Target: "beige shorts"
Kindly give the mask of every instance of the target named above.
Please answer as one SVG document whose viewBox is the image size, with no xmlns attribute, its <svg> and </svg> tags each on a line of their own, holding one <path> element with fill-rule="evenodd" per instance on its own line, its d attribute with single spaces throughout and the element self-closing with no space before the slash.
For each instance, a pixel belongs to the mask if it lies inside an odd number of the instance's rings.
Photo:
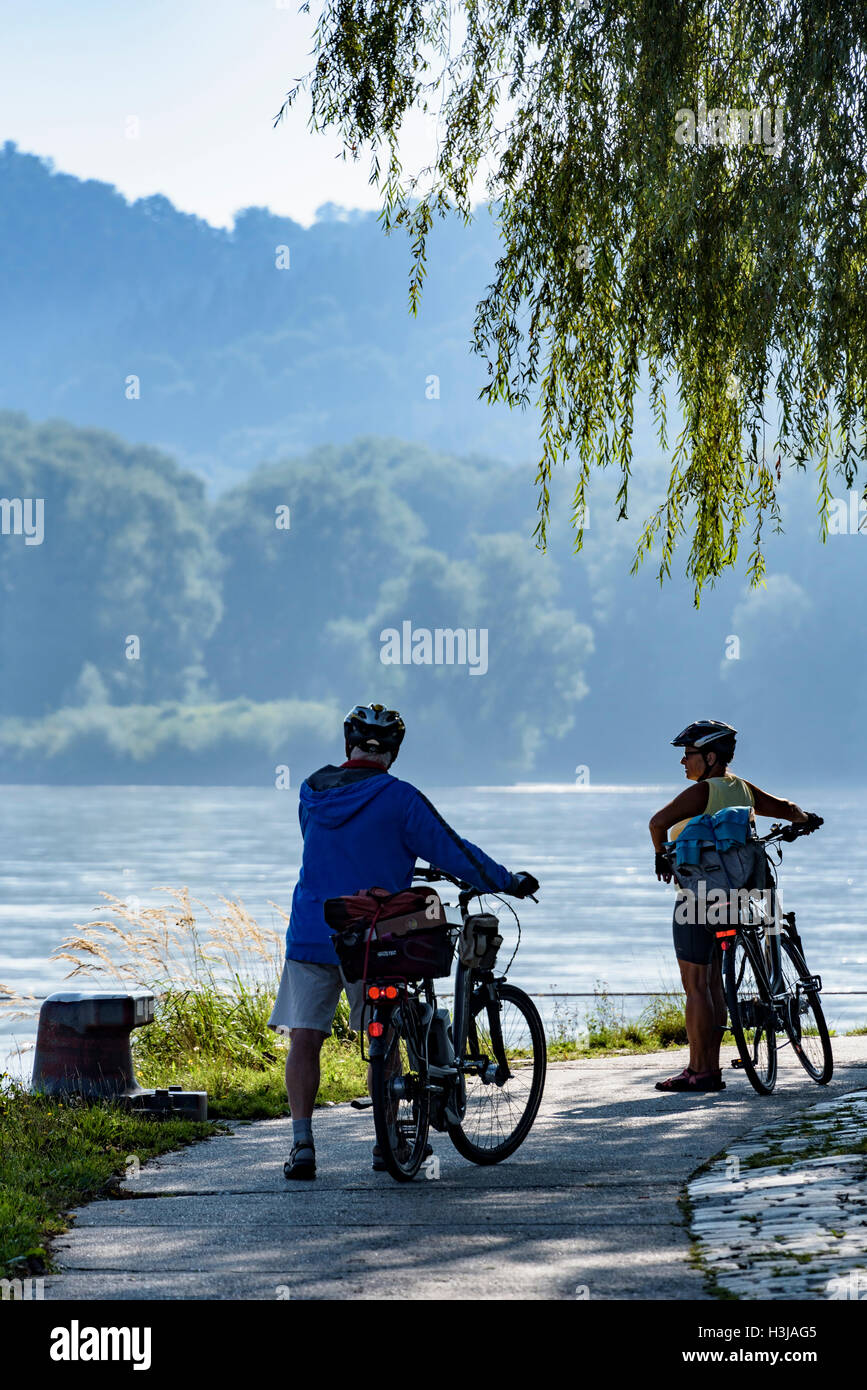
<svg viewBox="0 0 867 1390">
<path fill-rule="evenodd" d="M 361 1027 L 363 1003 L 363 982 L 347 983 L 338 964 L 297 961 L 286 958 L 278 991 L 268 1026 L 278 1032 L 287 1033 L 294 1029 L 312 1029 L 327 1035 L 331 1035 L 334 1016 L 341 993 L 345 989 L 350 1006 L 350 1026 L 357 1031 Z"/>
</svg>

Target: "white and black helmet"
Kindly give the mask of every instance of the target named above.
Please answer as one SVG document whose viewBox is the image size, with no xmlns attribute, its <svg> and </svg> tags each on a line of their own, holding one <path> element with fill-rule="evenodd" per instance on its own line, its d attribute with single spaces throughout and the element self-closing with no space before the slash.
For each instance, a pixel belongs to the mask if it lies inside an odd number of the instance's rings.
<svg viewBox="0 0 867 1390">
<path fill-rule="evenodd" d="M 371 752 L 390 752 L 396 755 L 405 736 L 405 725 L 399 713 L 380 704 L 376 703 L 367 705 L 356 705 L 346 716 L 344 722 L 344 732 L 347 749 L 361 747 Z"/>
<path fill-rule="evenodd" d="M 698 749 L 707 748 L 710 752 L 716 744 L 727 744 L 733 749 L 737 734 L 737 730 L 723 721 L 709 720 L 700 720 L 690 724 L 672 740 L 672 746 L 681 747 L 691 745 Z"/>
</svg>

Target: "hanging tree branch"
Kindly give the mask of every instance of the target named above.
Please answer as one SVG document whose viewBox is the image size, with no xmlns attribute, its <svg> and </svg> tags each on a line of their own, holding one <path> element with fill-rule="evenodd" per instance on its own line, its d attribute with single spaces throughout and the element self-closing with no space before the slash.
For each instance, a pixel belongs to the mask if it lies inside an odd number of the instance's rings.
<svg viewBox="0 0 867 1390">
<path fill-rule="evenodd" d="M 667 452 L 668 387 L 675 389 L 683 425 L 673 447 L 667 497 L 643 527 L 634 567 L 658 545 L 660 579 L 669 574 L 678 538 L 692 534 L 687 567 L 696 595 L 734 562 L 745 526 L 753 536 L 748 571 L 754 583 L 764 574 L 763 521 L 779 526 L 778 471 L 765 460 L 765 444 L 790 466 L 817 468 L 822 537 L 834 470 L 851 489 L 865 458 L 865 138 L 866 8 L 839 0 L 621 0 L 536 0 L 326 0 L 315 32 L 314 67 L 289 93 L 279 116 L 308 89 L 313 129 L 336 128 L 352 156 L 371 148 L 371 181 L 382 190 L 384 227 L 405 226 L 411 239 L 410 308 L 419 306 L 432 216 L 456 212 L 469 221 L 474 181 L 482 168 L 501 243 L 493 280 L 477 307 L 473 346 L 489 363 L 482 398 L 523 407 L 536 401 L 541 410 L 538 541 L 546 545 L 552 468 L 572 457 L 578 462 L 572 517 L 579 550 L 587 492 L 594 468 L 616 466 L 621 472 L 618 515 L 627 516 L 635 401 L 645 375 L 661 448 Z M 398 152 L 402 122 L 413 108 L 437 114 L 437 153 L 429 168 L 405 175 Z"/>
</svg>

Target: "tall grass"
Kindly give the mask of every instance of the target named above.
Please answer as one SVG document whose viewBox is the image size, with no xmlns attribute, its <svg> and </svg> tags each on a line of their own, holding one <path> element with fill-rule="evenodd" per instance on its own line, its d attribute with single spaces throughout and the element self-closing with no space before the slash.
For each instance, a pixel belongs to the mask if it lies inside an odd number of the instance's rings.
<svg viewBox="0 0 867 1390">
<path fill-rule="evenodd" d="M 213 1116 L 259 1118 L 288 1113 L 283 1077 L 286 1041 L 267 1026 L 280 978 L 285 951 L 283 932 L 258 924 L 241 902 L 221 897 L 215 910 L 185 889 L 161 888 L 169 900 L 159 907 L 138 908 L 104 892 L 110 917 L 75 928 L 53 955 L 71 964 L 70 979 L 79 976 L 151 990 L 155 996 L 155 1021 L 132 1034 L 133 1059 L 140 1082 L 146 1086 L 174 1084 L 209 1092 L 209 1113 Z M 348 1023 L 348 1006 L 343 999 L 335 1018 L 334 1035 L 323 1048 L 320 1100 L 348 1099 L 365 1091 L 365 1070 Z M 285 923 L 288 914 L 271 904 Z"/>
<path fill-rule="evenodd" d="M 645 1052 L 683 1045 L 687 1042 L 683 996 L 676 989 L 651 999 L 636 1019 L 627 1019 L 623 1007 L 619 1005 L 606 984 L 598 981 L 593 1001 L 582 1017 L 578 1009 L 565 1008 L 558 1003 L 555 1007 L 548 1053 L 552 1061 L 613 1052 Z"/>
<path fill-rule="evenodd" d="M 137 908 L 108 893 L 102 893 L 112 917 L 84 925 L 77 924 L 52 957 L 71 964 L 70 976 L 110 977 L 161 993 L 208 990 L 229 992 L 239 979 L 248 987 L 276 990 L 284 954 L 284 934 L 268 927 L 261 927 L 241 903 L 220 896 L 218 911 L 190 895 L 188 889 L 159 888 L 155 891 L 168 893 L 170 901 L 160 907 Z M 272 905 L 285 922 L 288 916 L 276 904 Z"/>
</svg>

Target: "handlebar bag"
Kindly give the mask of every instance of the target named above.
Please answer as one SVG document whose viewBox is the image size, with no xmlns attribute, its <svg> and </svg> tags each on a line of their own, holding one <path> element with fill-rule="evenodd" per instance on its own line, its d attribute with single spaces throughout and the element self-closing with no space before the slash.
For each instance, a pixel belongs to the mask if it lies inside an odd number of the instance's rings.
<svg viewBox="0 0 867 1390">
<path fill-rule="evenodd" d="M 493 969 L 499 948 L 504 940 L 498 931 L 498 919 L 491 914 L 481 913 L 469 915 L 460 934 L 458 944 L 458 953 L 461 961 L 465 966 L 481 970 Z"/>
</svg>

